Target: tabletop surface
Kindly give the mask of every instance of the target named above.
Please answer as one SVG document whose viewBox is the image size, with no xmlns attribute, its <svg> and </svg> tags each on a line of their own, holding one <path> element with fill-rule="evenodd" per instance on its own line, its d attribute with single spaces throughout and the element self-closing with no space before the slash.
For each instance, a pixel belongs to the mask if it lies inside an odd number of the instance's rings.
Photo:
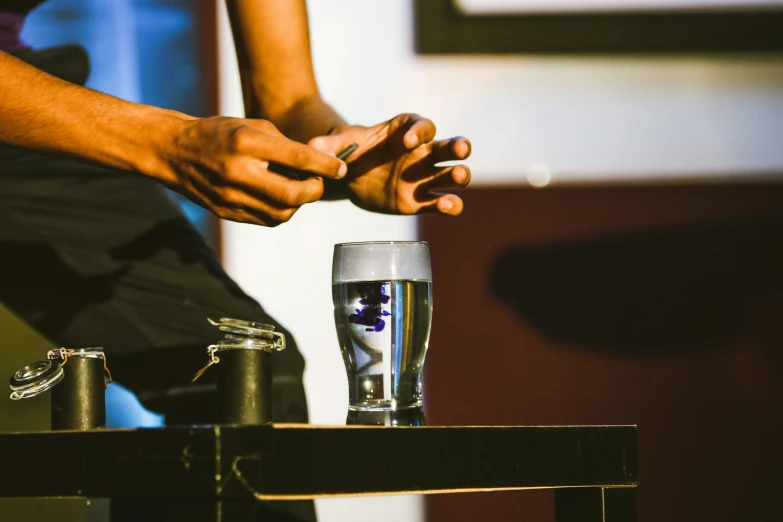
<svg viewBox="0 0 783 522">
<path fill-rule="evenodd" d="M 137 429 L 19 433 L 0 434 L 0 465 L 11 479 L 0 484 L 0 497 L 88 496 L 95 497 L 194 496 L 210 495 L 222 499 L 288 499 L 379 494 L 461 492 L 465 491 L 586 486 L 634 486 L 638 482 L 636 426 L 479 427 L 340 427 L 278 424 L 269 426 L 204 426 Z"/>
</svg>

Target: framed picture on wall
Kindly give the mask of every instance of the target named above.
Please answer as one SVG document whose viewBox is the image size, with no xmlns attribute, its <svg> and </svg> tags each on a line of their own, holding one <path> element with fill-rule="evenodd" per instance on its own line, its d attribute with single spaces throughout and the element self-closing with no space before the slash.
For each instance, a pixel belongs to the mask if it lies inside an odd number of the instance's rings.
<svg viewBox="0 0 783 522">
<path fill-rule="evenodd" d="M 783 0 L 415 0 L 415 29 L 416 51 L 421 54 L 482 54 L 523 53 L 544 54 L 734 52 L 783 52 Z"/>
</svg>

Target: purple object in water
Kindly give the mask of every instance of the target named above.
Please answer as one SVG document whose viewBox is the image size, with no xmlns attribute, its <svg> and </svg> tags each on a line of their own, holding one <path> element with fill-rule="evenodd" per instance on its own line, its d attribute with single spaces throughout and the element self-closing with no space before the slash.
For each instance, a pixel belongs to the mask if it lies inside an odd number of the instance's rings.
<svg viewBox="0 0 783 522">
<path fill-rule="evenodd" d="M 356 309 L 356 313 L 349 316 L 349 322 L 355 324 L 366 326 L 365 331 L 371 331 L 380 332 L 384 330 L 386 323 L 381 317 L 391 315 L 388 311 L 382 310 L 382 304 L 387 304 L 390 300 L 390 296 L 385 294 L 385 289 L 383 283 L 378 288 L 376 283 L 369 283 L 361 286 L 362 299 L 359 300 L 359 304 L 363 305 L 363 309 Z"/>
<path fill-rule="evenodd" d="M 0 51 L 13 52 L 27 47 L 20 39 L 20 34 L 24 23 L 25 15 L 20 13 L 0 12 Z"/>
</svg>

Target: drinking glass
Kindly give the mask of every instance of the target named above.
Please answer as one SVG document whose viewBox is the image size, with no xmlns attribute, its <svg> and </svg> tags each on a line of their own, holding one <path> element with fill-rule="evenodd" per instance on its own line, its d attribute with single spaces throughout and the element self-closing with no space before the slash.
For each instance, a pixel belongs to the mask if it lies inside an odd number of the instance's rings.
<svg viewBox="0 0 783 522">
<path fill-rule="evenodd" d="M 422 410 L 421 376 L 430 334 L 432 310 L 432 279 L 429 249 L 427 242 L 390 242 L 346 243 L 335 245 L 333 263 L 332 293 L 336 328 L 348 379 L 349 391 L 349 424 L 361 417 L 358 413 L 367 412 L 366 418 L 384 418 L 373 414 L 414 409 Z M 391 418 L 420 419 L 409 421 L 414 424 L 424 423 L 419 415 L 411 416 L 409 411 L 406 415 Z"/>
</svg>

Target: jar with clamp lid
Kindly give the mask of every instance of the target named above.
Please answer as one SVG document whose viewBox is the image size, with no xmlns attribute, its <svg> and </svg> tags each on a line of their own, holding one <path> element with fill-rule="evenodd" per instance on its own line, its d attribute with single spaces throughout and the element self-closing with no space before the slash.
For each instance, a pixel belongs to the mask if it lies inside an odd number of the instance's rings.
<svg viewBox="0 0 783 522">
<path fill-rule="evenodd" d="M 216 365 L 217 374 L 217 408 L 216 417 L 218 422 L 228 424 L 267 424 L 272 422 L 272 353 L 284 349 L 286 345 L 284 334 L 275 331 L 274 326 L 235 319 L 223 318 L 218 321 L 208 320 L 212 325 L 225 334 L 224 339 L 207 347 L 208 363 L 193 377 L 194 382 L 211 366 Z"/>
<path fill-rule="evenodd" d="M 111 375 L 106 364 L 106 358 L 102 348 L 93 347 L 76 349 L 61 348 L 49 351 L 46 360 L 38 361 L 26 366 L 15 373 L 10 379 L 11 399 L 16 400 L 31 398 L 51 390 L 51 430 L 87 430 L 105 427 L 105 389 L 111 381 Z"/>
</svg>

